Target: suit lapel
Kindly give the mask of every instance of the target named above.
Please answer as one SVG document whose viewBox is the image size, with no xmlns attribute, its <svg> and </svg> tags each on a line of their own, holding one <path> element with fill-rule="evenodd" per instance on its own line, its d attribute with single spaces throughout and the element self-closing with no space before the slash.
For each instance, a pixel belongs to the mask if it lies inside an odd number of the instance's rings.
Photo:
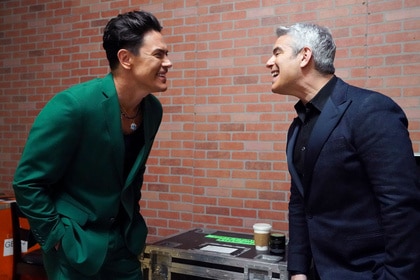
<svg viewBox="0 0 420 280">
<path fill-rule="evenodd" d="M 124 155 L 124 143 L 122 133 L 120 114 L 120 110 L 119 105 L 118 98 L 112 76 L 112 74 L 108 74 L 107 76 L 103 78 L 102 90 L 106 98 L 102 103 L 103 112 L 103 116 L 106 121 L 107 125 L 107 131 L 113 151 L 114 159 L 114 167 L 116 168 L 120 178 L 119 179 L 123 186 L 123 177 Z"/>
<path fill-rule="evenodd" d="M 345 91 L 342 87 L 340 90 L 335 89 L 331 96 L 327 101 L 314 127 L 307 146 L 307 152 L 305 158 L 305 171 L 304 186 L 309 186 L 311 181 L 315 163 L 323 146 L 350 104 L 352 102 L 345 99 Z M 338 82 L 336 83 L 341 85 L 343 84 Z"/>
<path fill-rule="evenodd" d="M 295 118 L 290 127 L 288 133 L 287 139 L 288 139 L 286 148 L 287 160 L 288 168 L 294 184 L 295 184 L 301 195 L 304 196 L 304 191 L 302 183 L 299 177 L 295 167 L 293 163 L 293 156 L 294 148 L 299 129 L 300 129 L 299 122 L 298 118 Z"/>
</svg>

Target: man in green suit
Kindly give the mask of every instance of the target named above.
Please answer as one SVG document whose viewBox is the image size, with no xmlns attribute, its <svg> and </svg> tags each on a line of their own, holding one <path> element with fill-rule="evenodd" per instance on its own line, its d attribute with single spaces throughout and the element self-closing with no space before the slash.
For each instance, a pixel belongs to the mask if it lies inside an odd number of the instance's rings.
<svg viewBox="0 0 420 280">
<path fill-rule="evenodd" d="M 19 164 L 16 171 L 13 184 L 18 204 L 29 220 L 31 228 L 44 253 L 44 261 L 49 279 L 137 279 L 142 279 L 140 265 L 137 258 L 144 246 L 147 234 L 147 228 L 139 208 L 145 165 L 162 118 L 162 107 L 159 100 L 150 93 L 166 91 L 166 74 L 172 65 L 168 57 L 168 49 L 162 37 L 160 23 L 152 14 L 142 11 L 135 11 L 119 15 L 110 20 L 104 30 L 103 43 L 111 70 L 107 76 L 89 81 L 72 87 L 59 93 L 50 100 L 36 119 L 31 130 Z"/>
</svg>

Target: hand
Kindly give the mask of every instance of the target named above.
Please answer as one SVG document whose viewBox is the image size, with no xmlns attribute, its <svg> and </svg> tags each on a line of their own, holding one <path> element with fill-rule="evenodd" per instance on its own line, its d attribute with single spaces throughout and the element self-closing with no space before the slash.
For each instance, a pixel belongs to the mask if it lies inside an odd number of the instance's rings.
<svg viewBox="0 0 420 280">
<path fill-rule="evenodd" d="M 58 242 L 54 247 L 56 251 L 58 251 L 60 247 L 61 243 L 62 242 Z"/>
<path fill-rule="evenodd" d="M 307 280 L 307 279 L 306 275 L 302 274 L 295 274 L 297 275 L 293 275 L 291 278 L 291 280 Z"/>
</svg>

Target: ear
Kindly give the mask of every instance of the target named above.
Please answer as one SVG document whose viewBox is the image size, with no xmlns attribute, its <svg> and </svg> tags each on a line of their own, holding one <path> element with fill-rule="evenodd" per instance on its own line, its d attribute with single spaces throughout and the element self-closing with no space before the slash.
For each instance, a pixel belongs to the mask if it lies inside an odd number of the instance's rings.
<svg viewBox="0 0 420 280">
<path fill-rule="evenodd" d="M 301 67 L 304 67 L 308 65 L 312 57 L 312 50 L 308 47 L 304 47 L 301 51 L 301 56 L 302 54 L 301 61 Z"/>
<path fill-rule="evenodd" d="M 119 60 L 120 64 L 123 68 L 127 70 L 131 69 L 131 57 L 132 53 L 125 49 L 120 49 L 117 54 L 117 56 Z"/>
</svg>

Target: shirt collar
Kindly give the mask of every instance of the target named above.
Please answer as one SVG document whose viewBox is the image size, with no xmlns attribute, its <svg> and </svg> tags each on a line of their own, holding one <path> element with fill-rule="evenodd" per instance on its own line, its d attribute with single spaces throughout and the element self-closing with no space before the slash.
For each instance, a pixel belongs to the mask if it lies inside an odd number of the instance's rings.
<svg viewBox="0 0 420 280">
<path fill-rule="evenodd" d="M 320 90 L 306 105 L 300 100 L 295 105 L 295 109 L 297 113 L 299 118 L 303 121 L 305 120 L 305 117 L 308 112 L 312 110 L 316 110 L 318 113 L 321 112 L 327 100 L 330 96 L 334 88 L 337 81 L 337 78 L 334 74 L 333 76 Z"/>
</svg>

